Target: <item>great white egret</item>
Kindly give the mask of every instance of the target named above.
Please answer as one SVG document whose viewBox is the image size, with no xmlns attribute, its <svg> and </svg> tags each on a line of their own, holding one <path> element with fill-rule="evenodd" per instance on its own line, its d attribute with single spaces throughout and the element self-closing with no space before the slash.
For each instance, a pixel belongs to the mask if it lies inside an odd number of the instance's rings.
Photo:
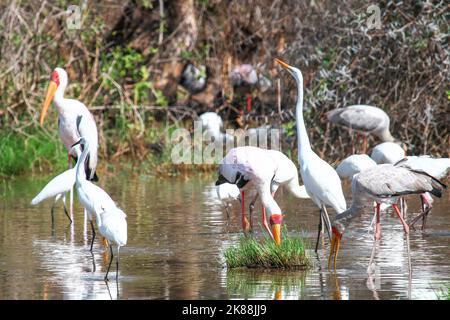
<svg viewBox="0 0 450 320">
<path fill-rule="evenodd" d="M 297 68 L 293 67 L 278 59 L 274 60 L 283 67 L 295 80 L 297 84 L 296 124 L 297 131 L 298 153 L 298 157 L 300 165 L 300 171 L 306 191 L 316 205 L 320 208 L 320 212 L 318 234 L 316 244 L 316 251 L 317 253 L 318 243 L 324 219 L 330 239 L 330 223 L 327 211 L 325 206 L 330 206 L 338 213 L 343 212 L 347 207 L 340 179 L 334 168 L 321 158 L 312 150 L 305 125 L 303 114 L 303 77 L 301 71 Z"/>
<path fill-rule="evenodd" d="M 84 150 L 78 159 L 76 166 L 76 181 L 75 185 L 80 203 L 85 207 L 90 217 L 92 226 L 92 216 L 95 216 L 98 228 L 102 236 L 106 238 L 109 243 L 111 256 L 107 271 L 104 279 L 108 282 L 108 275 L 113 259 L 113 251 L 112 247 L 113 243 L 117 245 L 117 253 L 116 266 L 117 264 L 116 280 L 118 279 L 119 263 L 119 253 L 120 247 L 126 245 L 127 241 L 127 228 L 126 215 L 122 210 L 117 207 L 115 203 L 107 193 L 103 189 L 86 179 L 86 174 L 83 165 L 90 151 L 88 139 L 81 137 L 73 146 L 80 144 Z M 92 243 L 95 240 L 93 235 Z"/>
</svg>

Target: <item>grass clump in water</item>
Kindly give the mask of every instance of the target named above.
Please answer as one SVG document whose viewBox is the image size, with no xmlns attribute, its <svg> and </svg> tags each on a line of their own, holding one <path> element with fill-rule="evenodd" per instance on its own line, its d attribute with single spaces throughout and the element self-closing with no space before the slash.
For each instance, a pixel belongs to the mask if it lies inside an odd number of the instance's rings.
<svg viewBox="0 0 450 320">
<path fill-rule="evenodd" d="M 224 253 L 226 264 L 228 268 L 262 268 L 269 269 L 273 268 L 286 269 L 309 269 L 312 265 L 310 258 L 307 254 L 304 239 L 296 237 L 285 237 L 280 246 L 277 246 L 272 239 L 266 239 L 259 241 L 252 237 L 245 237 L 240 240 L 238 245 L 227 249 Z"/>
</svg>

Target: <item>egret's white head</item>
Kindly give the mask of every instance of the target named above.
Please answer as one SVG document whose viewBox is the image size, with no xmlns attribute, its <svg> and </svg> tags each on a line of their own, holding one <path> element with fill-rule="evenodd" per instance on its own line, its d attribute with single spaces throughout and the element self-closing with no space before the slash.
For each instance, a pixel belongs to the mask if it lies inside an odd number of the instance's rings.
<svg viewBox="0 0 450 320">
<path fill-rule="evenodd" d="M 63 88 L 63 89 L 67 86 L 68 82 L 68 76 L 65 70 L 61 68 L 55 68 L 51 74 L 50 80 L 46 95 L 44 102 L 42 111 L 40 117 L 40 124 L 42 125 L 49 107 L 53 99 L 58 88 Z"/>
</svg>

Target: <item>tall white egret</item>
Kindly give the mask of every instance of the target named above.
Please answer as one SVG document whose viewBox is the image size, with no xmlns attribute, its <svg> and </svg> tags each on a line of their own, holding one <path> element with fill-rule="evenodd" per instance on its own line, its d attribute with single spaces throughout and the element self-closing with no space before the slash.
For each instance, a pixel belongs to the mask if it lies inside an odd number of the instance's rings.
<svg viewBox="0 0 450 320">
<path fill-rule="evenodd" d="M 317 251 L 319 237 L 322 230 L 323 219 L 325 223 L 330 239 L 330 223 L 328 214 L 326 208 L 327 205 L 332 207 L 338 213 L 343 212 L 347 207 L 340 179 L 334 168 L 321 158 L 312 150 L 305 125 L 303 115 L 303 77 L 301 71 L 297 68 L 293 67 L 278 59 L 275 59 L 276 62 L 289 72 L 289 74 L 296 80 L 298 94 L 296 108 L 296 119 L 298 150 L 298 157 L 300 165 L 300 171 L 304 185 L 308 194 L 316 205 L 320 208 L 320 212 L 318 234 L 316 244 L 316 253 Z"/>
<path fill-rule="evenodd" d="M 69 168 L 72 167 L 71 157 L 78 158 L 82 151 L 79 147 L 72 149 L 71 147 L 81 136 L 85 136 L 89 143 L 91 149 L 87 159 L 87 164 L 85 168 L 87 176 L 89 180 L 98 180 L 96 173 L 97 161 L 98 135 L 97 129 L 94 118 L 85 105 L 78 100 L 64 98 L 64 93 L 68 83 L 68 77 L 66 71 L 61 68 L 55 68 L 52 73 L 40 117 L 40 124 L 43 125 L 46 114 L 51 103 L 53 101 L 59 113 L 58 124 L 60 137 L 68 152 L 68 158 Z M 70 201 L 70 211 L 72 214 L 73 208 L 73 193 L 71 188 Z"/>
<path fill-rule="evenodd" d="M 391 134 L 389 129 L 390 121 L 389 116 L 381 109 L 377 107 L 366 105 L 354 105 L 343 108 L 337 108 L 326 113 L 327 117 L 330 122 L 350 128 L 364 135 L 364 143 L 363 145 L 364 153 L 367 148 L 367 135 L 371 134 L 376 136 L 384 142 L 394 142 L 395 140 Z"/>
<path fill-rule="evenodd" d="M 277 244 L 281 244 L 281 226 L 282 220 L 281 209 L 278 205 L 273 196 L 279 186 L 285 186 L 295 196 L 301 198 L 308 197 L 303 188 L 298 184 L 298 172 L 296 166 L 289 158 L 279 151 L 271 150 L 267 150 L 251 146 L 232 148 L 222 160 L 219 166 L 219 177 L 215 185 L 220 185 L 226 183 L 236 184 L 241 191 L 241 204 L 242 224 L 244 231 L 249 230 L 249 224 L 245 214 L 245 190 L 254 187 L 263 204 L 263 213 L 262 222 L 265 229 L 273 238 Z M 269 212 L 269 218 L 272 229 L 267 225 L 266 210 Z"/>
<path fill-rule="evenodd" d="M 76 164 L 76 188 L 80 202 L 86 209 L 90 217 L 92 229 L 92 216 L 95 216 L 98 227 L 101 235 L 107 239 L 109 243 L 111 256 L 108 268 L 105 277 L 105 281 L 108 281 L 108 275 L 113 259 L 113 251 L 112 247 L 113 243 L 117 245 L 117 253 L 116 266 L 117 264 L 116 280 L 118 279 L 119 261 L 119 253 L 120 247 L 126 245 L 127 241 L 127 229 L 126 214 L 120 209 L 116 205 L 109 195 L 100 187 L 87 180 L 83 165 L 88 155 L 90 149 L 88 140 L 82 136 L 73 146 L 80 144 L 84 149 Z M 94 233 L 91 245 L 91 251 L 95 235 Z"/>
<path fill-rule="evenodd" d="M 371 153 L 370 157 L 378 164 L 393 164 L 397 162 L 405 157 L 405 151 L 399 144 L 392 142 L 384 142 L 374 147 Z"/>
<path fill-rule="evenodd" d="M 76 177 L 76 173 L 75 168 L 67 170 L 53 178 L 39 193 L 31 202 L 32 205 L 36 205 L 46 199 L 50 198 L 55 197 L 54 202 L 51 208 L 52 227 L 54 224 L 54 208 L 58 200 L 61 198 L 63 199 L 64 209 L 66 215 L 72 224 L 72 219 L 67 211 L 65 201 L 65 194 L 70 191 L 75 183 Z"/>
<path fill-rule="evenodd" d="M 398 198 L 410 194 L 420 194 L 425 192 L 429 192 L 435 196 L 440 197 L 445 186 L 442 182 L 424 172 L 412 170 L 404 167 L 396 167 L 390 164 L 383 164 L 365 170 L 355 176 L 352 181 L 352 189 L 353 199 L 350 208 L 336 216 L 333 222 L 332 227 L 333 236 L 332 241 L 329 259 L 329 267 L 333 258 L 334 269 L 336 266 L 336 262 L 340 246 L 342 235 L 352 220 L 370 206 L 373 200 L 377 203 L 377 217 L 375 237 L 375 242 L 381 239 L 380 208 L 381 203 L 392 205 L 402 224 L 407 238 L 409 269 L 411 275 L 411 269 L 409 249 L 409 227 L 403 218 L 397 205 Z M 374 250 L 373 249 L 369 266 L 370 267 L 373 257 Z"/>
</svg>

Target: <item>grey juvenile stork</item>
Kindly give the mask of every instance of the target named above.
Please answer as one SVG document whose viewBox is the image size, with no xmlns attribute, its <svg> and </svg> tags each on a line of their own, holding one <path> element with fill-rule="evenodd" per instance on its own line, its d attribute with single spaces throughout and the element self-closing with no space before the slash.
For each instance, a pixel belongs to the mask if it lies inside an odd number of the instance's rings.
<svg viewBox="0 0 450 320">
<path fill-rule="evenodd" d="M 363 154 L 367 151 L 367 135 L 372 134 L 376 136 L 384 142 L 394 142 L 395 138 L 391 134 L 389 130 L 390 120 L 388 115 L 381 109 L 377 107 L 366 105 L 354 105 L 344 108 L 338 108 L 328 112 L 326 114 L 329 121 L 335 124 L 341 125 L 357 131 L 364 134 Z"/>
<path fill-rule="evenodd" d="M 353 202 L 349 209 L 337 215 L 332 224 L 332 231 L 333 235 L 329 259 L 329 268 L 334 254 L 334 268 L 336 268 L 336 262 L 341 241 L 342 236 L 348 226 L 353 219 L 364 211 L 365 208 L 370 208 L 374 200 L 377 204 L 376 227 L 374 245 L 369 264 L 368 273 L 372 262 L 376 243 L 380 240 L 381 236 L 380 219 L 380 203 L 386 203 L 392 205 L 402 224 L 406 235 L 407 245 L 409 274 L 411 275 L 411 268 L 409 248 L 409 227 L 403 218 L 397 205 L 399 197 L 411 194 L 421 194 L 425 192 L 429 192 L 437 197 L 441 197 L 442 191 L 446 186 L 441 182 L 427 173 L 403 167 L 399 167 L 389 164 L 382 164 L 363 171 L 355 176 L 352 181 L 352 186 Z"/>
</svg>

